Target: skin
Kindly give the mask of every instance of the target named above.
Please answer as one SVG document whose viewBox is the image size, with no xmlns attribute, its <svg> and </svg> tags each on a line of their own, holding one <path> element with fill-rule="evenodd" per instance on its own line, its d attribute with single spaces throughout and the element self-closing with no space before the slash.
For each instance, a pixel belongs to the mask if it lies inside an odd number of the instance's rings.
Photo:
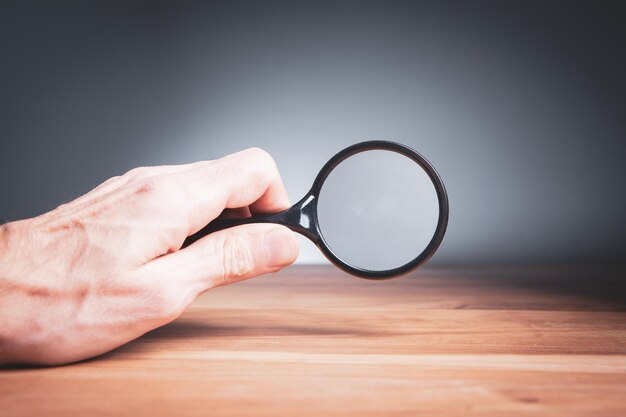
<svg viewBox="0 0 626 417">
<path fill-rule="evenodd" d="M 0 364 L 20 363 L 54 365 L 83 360 L 109 351 L 177 318 L 194 299 L 209 289 L 278 270 L 292 263 L 298 256 L 298 244 L 293 232 L 282 226 L 270 224 L 255 224 L 240 226 L 211 234 L 180 250 L 183 240 L 220 215 L 276 212 L 290 207 L 287 195 L 274 162 L 265 151 L 250 149 L 213 161 L 204 161 L 186 165 L 137 168 L 121 176 L 112 178 L 88 193 L 41 216 L 0 225 Z"/>
</svg>

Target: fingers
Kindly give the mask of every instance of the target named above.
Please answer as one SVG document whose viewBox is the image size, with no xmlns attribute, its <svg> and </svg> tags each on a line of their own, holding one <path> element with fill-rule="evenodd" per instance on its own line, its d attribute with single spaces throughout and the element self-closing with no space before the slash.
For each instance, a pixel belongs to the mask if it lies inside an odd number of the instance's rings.
<svg viewBox="0 0 626 417">
<path fill-rule="evenodd" d="M 193 288 L 196 295 L 210 288 L 232 283 L 266 273 L 275 272 L 294 262 L 299 252 L 298 242 L 293 232 L 283 226 L 268 224 L 249 224 L 219 231 L 206 236 L 185 249 L 160 257 L 142 266 L 142 272 L 169 283 L 176 282 L 187 288 Z"/>
<path fill-rule="evenodd" d="M 218 159 L 191 169 L 160 176 L 154 176 L 137 185 L 139 191 L 144 191 L 147 206 L 158 205 L 164 212 L 175 211 L 176 216 L 185 222 L 187 235 L 193 234 L 218 216 L 223 210 L 250 206 L 251 212 L 275 212 L 289 208 L 289 200 L 276 166 L 271 156 L 262 150 L 253 148 Z"/>
<path fill-rule="evenodd" d="M 110 194 L 117 191 L 122 187 L 134 183 L 156 176 L 170 174 L 187 171 L 207 164 L 211 161 L 199 161 L 194 163 L 179 165 L 168 165 L 149 167 L 139 167 L 131 170 L 120 176 L 116 176 L 108 179 L 85 194 L 67 203 L 63 204 L 55 209 L 57 213 L 62 212 L 65 214 L 74 213 L 94 204 L 104 199 Z"/>
<path fill-rule="evenodd" d="M 194 172 L 188 172 L 178 175 L 180 181 L 184 182 L 190 199 L 187 211 L 191 225 L 190 234 L 197 231 L 219 215 L 223 209 L 232 209 L 250 206 L 251 213 L 268 213 L 280 211 L 289 208 L 289 199 L 274 161 L 269 154 L 259 149 L 253 148 L 227 156 L 215 161 L 211 165 L 199 169 Z M 207 200 L 201 198 L 208 195 L 211 199 Z M 212 192 L 201 192 L 210 188 Z"/>
</svg>

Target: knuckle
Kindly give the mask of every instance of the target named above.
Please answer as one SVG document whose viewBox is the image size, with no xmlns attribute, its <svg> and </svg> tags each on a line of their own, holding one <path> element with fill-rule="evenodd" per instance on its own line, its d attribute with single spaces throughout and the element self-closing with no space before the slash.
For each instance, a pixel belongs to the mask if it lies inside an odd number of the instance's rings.
<svg viewBox="0 0 626 417">
<path fill-rule="evenodd" d="M 170 240 L 172 233 L 176 233 L 188 227 L 186 217 L 180 214 L 184 211 L 187 199 L 182 188 L 177 185 L 177 181 L 168 175 L 153 175 L 131 183 L 128 185 L 129 189 L 129 194 L 132 198 L 140 213 L 144 215 L 148 215 L 152 222 L 158 222 L 156 231 L 157 230 L 164 234 L 165 241 Z"/>
<path fill-rule="evenodd" d="M 107 185 L 115 182 L 120 180 L 121 176 L 119 175 L 109 178 L 100 185 Z"/>
<path fill-rule="evenodd" d="M 259 165 L 267 167 L 275 167 L 276 165 L 274 160 L 272 156 L 266 151 L 260 148 L 256 147 L 254 148 L 250 148 L 248 151 L 252 157 L 256 160 Z"/>
<path fill-rule="evenodd" d="M 145 178 L 131 185 L 133 194 L 138 198 L 142 207 L 151 213 L 156 214 L 166 223 L 159 226 L 167 226 L 175 228 L 179 228 L 184 225 L 180 224 L 184 219 L 184 216 L 179 215 L 186 200 L 183 192 L 169 176 L 158 175 Z"/>
<path fill-rule="evenodd" d="M 92 192 L 98 190 L 103 190 L 104 188 L 116 183 L 120 181 L 121 176 L 115 176 L 106 180 L 97 186 L 92 190 Z"/>
<path fill-rule="evenodd" d="M 130 170 L 124 174 L 124 178 L 125 177 L 132 181 L 133 180 L 140 180 L 146 178 L 147 178 L 152 175 L 154 171 L 152 167 L 137 167 Z"/>
<path fill-rule="evenodd" d="M 254 253 L 251 240 L 240 234 L 233 233 L 225 236 L 222 242 L 222 267 L 224 283 L 232 279 L 240 278 L 253 272 L 255 268 L 255 262 Z"/>
<path fill-rule="evenodd" d="M 253 147 L 246 149 L 246 153 L 255 157 L 260 158 L 267 158 L 271 159 L 272 158 L 270 154 L 266 151 L 263 149 L 259 147 Z"/>
<path fill-rule="evenodd" d="M 249 151 L 253 162 L 247 165 L 255 172 L 255 176 L 261 183 L 268 183 L 274 180 L 278 175 L 278 169 L 275 161 L 269 153 L 260 148 L 250 148 Z"/>
<path fill-rule="evenodd" d="M 159 193 L 166 192 L 168 187 L 168 183 L 163 176 L 147 176 L 142 178 L 133 185 L 136 194 L 154 194 Z"/>
</svg>

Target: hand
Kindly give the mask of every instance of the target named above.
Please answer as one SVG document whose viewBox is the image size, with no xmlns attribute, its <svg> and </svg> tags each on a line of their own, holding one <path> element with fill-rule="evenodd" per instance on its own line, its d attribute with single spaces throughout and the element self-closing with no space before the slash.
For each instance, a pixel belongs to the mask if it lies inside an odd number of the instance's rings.
<svg viewBox="0 0 626 417">
<path fill-rule="evenodd" d="M 235 209 L 246 214 L 274 212 L 289 208 L 289 201 L 275 164 L 269 154 L 257 149 L 250 149 L 213 161 L 205 161 L 187 165 L 140 168 L 110 179 L 85 195 L 36 218 L 13 222 L 0 226 L 0 363 L 62 364 L 95 356 L 113 349 L 175 319 L 200 294 L 209 289 L 280 269 L 292 263 L 298 255 L 298 244 L 292 232 L 283 226 L 268 224 L 253 224 L 236 227 L 211 234 L 180 250 L 186 237 L 196 232 L 227 209 Z"/>
</svg>

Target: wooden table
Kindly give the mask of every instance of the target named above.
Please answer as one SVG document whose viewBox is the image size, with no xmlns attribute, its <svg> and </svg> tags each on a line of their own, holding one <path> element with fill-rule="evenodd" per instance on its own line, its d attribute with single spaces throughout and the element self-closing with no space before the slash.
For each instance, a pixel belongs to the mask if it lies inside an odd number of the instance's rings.
<svg viewBox="0 0 626 417">
<path fill-rule="evenodd" d="M 292 267 L 278 274 L 211 291 L 197 300 L 180 319 L 104 356 L 78 364 L 53 368 L 0 370 L 0 416 L 142 416 L 243 416 L 454 415 L 467 414 L 515 416 L 527 414 L 609 416 L 626 415 L 626 294 L 621 274 L 601 270 L 532 269 L 424 268 L 411 276 L 384 282 L 372 282 L 350 277 L 331 267 Z"/>
</svg>

